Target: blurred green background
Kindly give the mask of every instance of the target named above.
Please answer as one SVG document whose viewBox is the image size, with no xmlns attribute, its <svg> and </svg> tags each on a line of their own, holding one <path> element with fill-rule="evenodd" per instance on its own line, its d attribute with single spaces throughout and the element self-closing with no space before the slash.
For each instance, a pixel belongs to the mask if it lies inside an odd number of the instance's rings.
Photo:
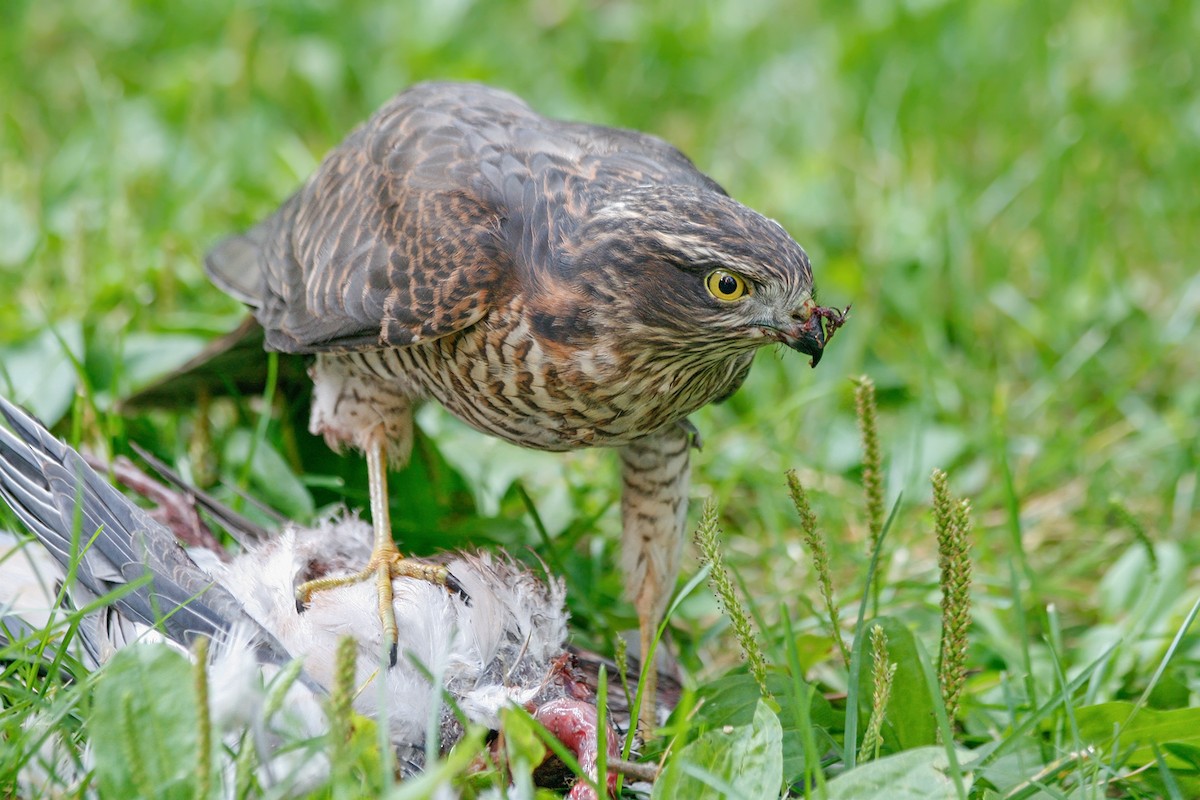
<svg viewBox="0 0 1200 800">
<path fill-rule="evenodd" d="M 674 142 L 741 201 L 779 220 L 811 254 L 823 303 L 853 306 L 853 315 L 816 372 L 787 352 L 763 351 L 748 385 L 730 402 L 697 415 L 707 446 L 696 458 L 693 496 L 720 500 L 732 561 L 769 624 L 780 601 L 795 611 L 811 593 L 781 472 L 798 467 L 850 569 L 864 548 L 851 377 L 867 373 L 879 386 L 890 496 L 906 493 L 895 536 L 894 575 L 931 578 L 932 554 L 924 508 L 930 467 L 950 469 L 956 490 L 974 498 L 980 540 L 978 592 L 1004 605 L 1013 523 L 1018 523 L 1040 584 L 1039 600 L 1057 599 L 1080 626 L 1095 620 L 1093 586 L 1126 541 L 1108 516 L 1109 499 L 1118 497 L 1157 538 L 1179 540 L 1195 565 L 1200 401 L 1200 4 L 1157 0 L 1029 3 L 857 2 L 442 2 L 438 3 L 5 0 L 0 18 L 0 387 L 74 436 L 122 452 L 132 438 L 200 476 L 193 418 L 186 414 L 113 415 L 112 401 L 183 360 L 240 319 L 242 309 L 206 281 L 200 264 L 209 245 L 268 213 L 313 171 L 323 153 L 392 94 L 415 81 L 442 78 L 483 81 L 512 90 L 546 114 L 647 130 Z M 427 436 L 413 478 L 403 478 L 397 525 L 422 548 L 461 540 L 532 546 L 585 589 L 572 597 L 580 627 L 628 625 L 614 572 L 616 480 L 608 453 L 541 456 L 490 443 L 431 410 L 420 417 Z M 279 414 L 267 431 L 277 462 L 254 464 L 251 487 L 295 515 L 344 496 L 360 505 L 362 461 L 333 459 Z M 242 479 L 255 404 L 213 414 L 217 474 Z M 711 602 L 699 600 L 678 619 L 703 645 L 713 621 Z M 684 655 L 698 663 L 732 658 L 702 646 Z M 910 600 L 927 605 L 928 583 L 916 582 Z M 308 402 L 303 393 L 286 399 L 300 419 Z M 538 509 L 544 535 L 526 510 Z"/>
</svg>

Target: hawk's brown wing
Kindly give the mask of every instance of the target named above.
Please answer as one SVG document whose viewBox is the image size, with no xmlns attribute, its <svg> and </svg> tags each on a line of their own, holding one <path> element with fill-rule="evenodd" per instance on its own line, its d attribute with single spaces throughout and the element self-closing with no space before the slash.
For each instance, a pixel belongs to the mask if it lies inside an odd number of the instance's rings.
<svg viewBox="0 0 1200 800">
<path fill-rule="evenodd" d="M 287 352 L 338 351 L 405 345 L 459 331 L 482 318 L 496 299 L 515 289 L 522 269 L 544 258 L 565 225 L 571 225 L 596 194 L 649 183 L 678 182 L 720 189 L 677 150 L 659 139 L 641 133 L 545 119 L 508 93 L 477 85 L 424 83 L 398 95 L 329 154 L 311 180 L 270 217 L 245 234 L 222 241 L 209 255 L 206 265 L 211 278 L 227 292 L 253 307 L 266 332 L 268 347 Z"/>
</svg>

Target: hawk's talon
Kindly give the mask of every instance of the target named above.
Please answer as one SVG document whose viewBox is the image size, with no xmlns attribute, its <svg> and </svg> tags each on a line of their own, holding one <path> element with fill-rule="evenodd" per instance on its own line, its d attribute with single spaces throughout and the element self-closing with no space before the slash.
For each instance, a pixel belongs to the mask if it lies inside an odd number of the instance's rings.
<svg viewBox="0 0 1200 800">
<path fill-rule="evenodd" d="M 385 545 L 382 552 L 373 553 L 364 569 L 351 575 L 327 576 L 307 581 L 296 586 L 296 613 L 304 613 L 313 594 L 330 589 L 348 586 L 374 579 L 376 584 L 379 604 L 378 613 L 382 626 L 383 646 L 388 655 L 389 668 L 396 665 L 398 658 L 398 633 L 394 603 L 394 580 L 407 578 L 443 586 L 452 594 L 457 594 L 466 604 L 470 605 L 470 598 L 463 586 L 445 567 L 402 557 L 393 545 Z"/>
<path fill-rule="evenodd" d="M 453 594 L 458 595 L 464 604 L 468 606 L 472 606 L 471 598 L 462 585 L 448 570 L 445 574 L 445 587 Z"/>
<path fill-rule="evenodd" d="M 676 423 L 677 427 L 684 431 L 688 438 L 688 446 L 698 451 L 702 451 L 703 447 L 703 440 L 700 432 L 689 418 L 685 417 Z"/>
</svg>

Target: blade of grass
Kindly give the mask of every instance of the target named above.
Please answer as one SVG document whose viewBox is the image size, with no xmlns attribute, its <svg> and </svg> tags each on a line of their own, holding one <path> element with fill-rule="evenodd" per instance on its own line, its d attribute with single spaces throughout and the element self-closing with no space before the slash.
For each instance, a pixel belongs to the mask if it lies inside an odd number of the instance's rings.
<svg viewBox="0 0 1200 800">
<path fill-rule="evenodd" d="M 246 460 L 238 477 L 237 486 L 244 491 L 249 487 L 251 472 L 255 454 L 259 443 L 266 440 L 271 418 L 278 378 L 279 362 L 279 353 L 272 351 L 267 352 L 267 378 L 262 397 L 262 411 L 256 422 L 254 434 L 251 438 Z M 241 507 L 236 495 L 232 503 L 234 510 L 240 511 Z"/>
<path fill-rule="evenodd" d="M 1042 795 L 1065 800 L 1071 798 L 1090 795 L 1083 791 L 1064 792 L 1047 782 L 1066 774 L 1072 767 L 1090 761 L 1094 751 L 1088 749 L 1078 752 L 1072 752 L 1051 762 L 1031 777 L 1011 789 L 1007 794 L 1003 795 L 1003 800 L 1019 800 Z"/>
<path fill-rule="evenodd" d="M 815 687 L 803 681 L 798 648 L 790 616 L 785 606 L 781 605 L 781 617 L 785 635 L 785 655 L 791 677 L 791 694 L 792 712 L 801 735 L 804 749 L 805 766 L 804 781 L 804 797 L 809 798 L 814 784 L 821 798 L 826 796 L 824 775 L 816 749 L 817 745 L 812 731 L 811 710 L 812 697 Z"/>
<path fill-rule="evenodd" d="M 860 603 L 851 650 L 846 706 L 846 717 L 844 729 L 843 762 L 846 770 L 854 769 L 858 746 L 857 739 L 859 678 L 861 672 L 864 647 L 865 618 L 869 598 L 879 561 L 881 550 L 903 500 L 903 491 L 897 497 L 875 543 L 871 556 L 864 585 L 863 599 Z"/>
<path fill-rule="evenodd" d="M 943 700 L 932 704 L 942 744 L 948 758 L 948 772 L 954 783 L 956 792 L 960 800 L 966 800 L 967 793 L 963 778 L 963 773 L 955 746 L 953 731 L 941 693 L 937 673 L 929 656 L 918 638 L 916 650 L 923 675 L 931 697 Z"/>
<path fill-rule="evenodd" d="M 986 766 L 1007 753 L 1020 744 L 1028 741 L 1026 737 L 1040 725 L 1057 707 L 1061 701 L 1061 695 L 1056 695 L 1036 709 L 1013 727 L 1004 739 L 986 744 L 974 751 L 975 759 L 974 763 L 981 767 Z M 1062 694 L 1073 694 L 1085 683 L 1089 681 L 1094 671 L 1110 657 L 1116 645 L 1113 645 L 1103 652 L 1066 685 L 1066 691 Z"/>
<path fill-rule="evenodd" d="M 1151 694 L 1161 679 L 1170 661 L 1182 643 L 1184 638 L 1200 612 L 1200 598 L 1197 598 L 1176 633 L 1145 688 L 1134 705 L 1125 721 L 1120 725 L 1114 735 L 1119 738 L 1120 734 L 1147 704 Z"/>
<path fill-rule="evenodd" d="M 471 726 L 460 740 L 445 758 L 427 762 L 426 770 L 420 775 L 400 783 L 395 787 L 395 791 L 389 796 L 389 800 L 427 800 L 437 794 L 440 788 L 449 785 L 452 779 L 466 771 L 471 764 L 486 747 L 485 742 L 486 730 L 481 726 Z"/>
<path fill-rule="evenodd" d="M 1008 447 L 1003 425 L 1006 410 L 1004 396 L 998 391 L 993 402 L 993 414 L 996 421 L 993 434 L 995 455 L 1001 475 L 1008 531 L 1010 536 L 1010 552 L 1008 560 L 1010 590 L 1016 631 L 1023 635 L 1018 636 L 1022 661 L 1023 681 L 1029 707 L 1038 706 L 1037 690 L 1030 647 L 1029 623 L 1026 614 L 1026 601 L 1021 590 L 1022 578 L 1029 583 L 1031 593 L 1035 598 L 1041 595 L 1036 588 L 1035 578 L 1024 549 L 1019 498 L 1016 491 L 1014 479 L 1008 460 Z M 1043 758 L 1048 759 L 1049 755 L 1043 748 Z"/>
<path fill-rule="evenodd" d="M 639 676 L 638 687 L 630 713 L 631 720 L 638 720 L 642 703 L 644 702 L 643 691 L 648 670 L 653 668 L 654 656 L 658 644 L 672 616 L 684 599 L 708 578 L 711 569 L 710 565 L 705 565 L 693 575 L 681 590 L 677 593 L 667 610 L 651 644 L 650 652 L 643 656 Z M 637 725 L 632 724 L 622 749 L 622 759 L 629 760 Z M 655 702 L 655 698 L 651 698 L 649 702 Z"/>
<path fill-rule="evenodd" d="M 1067 691 L 1067 680 L 1060 653 L 1062 652 L 1062 637 L 1060 623 L 1056 608 L 1052 605 L 1047 608 L 1047 618 L 1050 626 L 1048 635 L 1045 639 L 1059 685 L 1065 714 L 1072 744 L 1072 750 L 1076 752 L 1082 752 L 1085 748 L 1075 715 L 1075 705 L 1072 692 Z"/>
<path fill-rule="evenodd" d="M 513 706 L 512 711 L 524 718 L 529 723 L 544 745 L 548 748 L 577 776 L 578 780 L 587 783 L 596 793 L 596 797 L 606 797 L 606 790 L 601 788 L 603 781 L 597 781 L 582 768 L 575 756 L 560 740 L 531 714 L 520 706 Z"/>
<path fill-rule="evenodd" d="M 607 697 L 608 682 L 606 666 L 601 664 L 598 671 L 597 688 L 597 723 L 596 727 L 597 743 L 597 749 L 596 782 L 599 787 L 607 787 L 608 752 Z M 607 788 L 603 788 L 598 796 L 604 796 L 607 792 Z"/>
<path fill-rule="evenodd" d="M 1155 757 L 1155 762 L 1158 773 L 1166 789 L 1169 800 L 1183 800 L 1183 794 L 1174 776 L 1172 771 L 1166 763 L 1160 747 L 1156 741 L 1151 743 Z"/>
<path fill-rule="evenodd" d="M 532 498 L 525 488 L 522 481 L 518 480 L 514 482 L 515 489 L 534 525 L 536 531 L 543 545 L 543 550 L 552 570 L 557 574 L 565 574 L 565 568 L 552 539 Z"/>
</svg>

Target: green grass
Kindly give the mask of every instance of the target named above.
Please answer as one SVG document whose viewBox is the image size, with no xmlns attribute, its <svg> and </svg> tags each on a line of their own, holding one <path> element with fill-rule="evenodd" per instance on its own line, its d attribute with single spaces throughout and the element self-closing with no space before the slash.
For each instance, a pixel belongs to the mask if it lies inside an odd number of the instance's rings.
<svg viewBox="0 0 1200 800">
<path fill-rule="evenodd" d="M 388 96 L 413 81 L 439 77 L 480 80 L 515 90 L 542 112 L 649 130 L 678 144 L 739 199 L 779 220 L 811 253 L 823 302 L 855 307 L 818 371 L 785 353 L 763 352 L 748 383 L 732 401 L 695 415 L 706 445 L 694 461 L 693 522 L 708 496 L 719 504 L 728 566 L 759 630 L 783 733 L 784 773 L 845 798 L 900 785 L 887 768 L 926 778 L 953 753 L 971 797 L 1195 796 L 1200 788 L 1197 638 L 1183 624 L 1197 596 L 1200 393 L 1200 93 L 1200 10 L 1188 2 L 988 3 L 752 2 L 640 4 L 621 2 L 261 3 L 10 0 L 0 11 L 0 391 L 26 402 L 67 437 L 121 453 L 135 440 L 202 481 L 247 479 L 252 491 L 297 517 L 341 500 L 365 507 L 365 469 L 360 458 L 335 458 L 303 432 L 304 394 L 286 396 L 244 466 L 260 420 L 253 402 L 214 406 L 208 443 L 188 411 L 116 415 L 111 403 L 237 323 L 242 310 L 205 281 L 200 260 L 213 241 L 264 216 L 310 173 L 324 152 Z M 568 580 L 577 640 L 606 653 L 634 620 L 616 577 L 617 483 L 610 453 L 543 456 L 492 444 L 434 411 L 423 412 L 418 462 L 394 480 L 396 529 L 410 550 L 477 544 L 533 549 Z M 856 686 L 833 644 L 783 475 L 796 468 L 831 547 L 834 588 L 848 636 L 866 590 L 868 539 L 851 378 L 865 373 L 877 384 L 887 508 L 903 495 L 881 551 L 878 608 L 898 670 L 881 752 L 904 754 L 845 772 L 845 694 L 863 699 L 857 732 L 870 711 L 869 655 Z M 937 465 L 973 507 L 974 607 L 965 688 L 951 738 L 961 750 L 930 750 L 940 611 L 928 474 Z M 697 694 L 718 709 L 677 724 L 673 781 L 690 780 L 683 746 L 721 716 L 714 686 L 733 704 L 756 695 L 714 599 L 700 589 L 681 602 L 671 624 L 675 648 Z M 0 745 L 34 707 L 10 669 L 0 680 Z M 88 693 L 72 688 L 80 710 L 59 716 L 64 732 L 87 737 Z M 739 718 L 768 751 L 776 740 L 748 699 Z"/>
</svg>

